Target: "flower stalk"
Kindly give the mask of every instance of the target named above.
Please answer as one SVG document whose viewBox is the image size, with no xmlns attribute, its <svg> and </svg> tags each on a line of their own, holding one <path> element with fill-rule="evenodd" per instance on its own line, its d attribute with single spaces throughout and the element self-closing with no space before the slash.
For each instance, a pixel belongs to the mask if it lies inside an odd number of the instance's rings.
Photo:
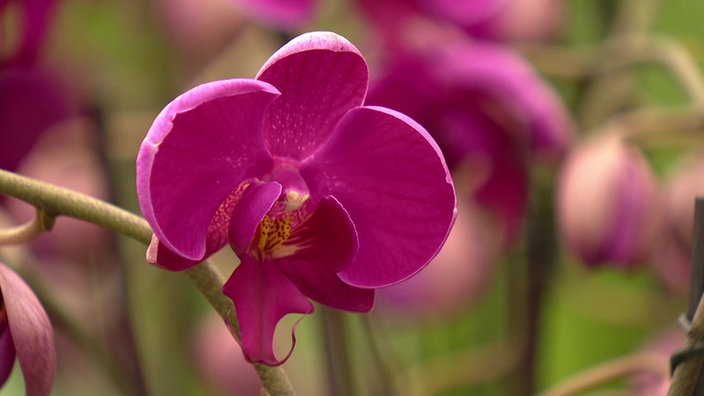
<svg viewBox="0 0 704 396">
<path fill-rule="evenodd" d="M 541 394 L 541 396 L 561 396 L 578 395 L 605 383 L 637 373 L 646 372 L 652 372 L 666 377 L 668 374 L 668 366 L 658 354 L 648 353 L 638 353 L 631 355 L 617 358 L 603 363 L 581 372 L 550 389 Z"/>
<path fill-rule="evenodd" d="M 49 215 L 45 212 L 37 208 L 35 217 L 26 223 L 13 227 L 0 230 L 0 245 L 7 244 L 19 244 L 29 242 L 46 231 L 51 230 L 55 221 L 54 217 Z"/>
<path fill-rule="evenodd" d="M 106 202 L 77 192 L 0 169 L 0 194 L 11 196 L 29 203 L 48 216 L 53 217 L 63 215 L 83 220 L 103 227 L 146 244 L 151 241 L 152 230 L 144 219 L 128 211 Z M 239 338 L 239 326 L 232 301 L 221 293 L 223 279 L 212 264 L 206 261 L 186 272 L 190 281 L 194 284 L 218 313 L 227 320 L 234 334 Z M 295 394 L 285 373 L 281 368 L 255 364 L 255 368 L 267 393 L 271 396 L 288 395 Z"/>
</svg>

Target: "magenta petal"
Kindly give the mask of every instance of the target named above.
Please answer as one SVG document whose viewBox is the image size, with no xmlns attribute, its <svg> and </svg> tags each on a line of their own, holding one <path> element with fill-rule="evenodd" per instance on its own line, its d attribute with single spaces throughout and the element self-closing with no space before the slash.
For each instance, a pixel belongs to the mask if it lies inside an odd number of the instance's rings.
<svg viewBox="0 0 704 396">
<path fill-rule="evenodd" d="M 15 171 L 20 162 L 32 148 L 41 134 L 54 124 L 64 119 L 69 115 L 68 96 L 59 83 L 49 75 L 34 71 L 12 70 L 5 70 L 0 73 L 0 132 L 0 169 Z"/>
<path fill-rule="evenodd" d="M 235 207 L 233 212 L 229 227 L 229 235 L 230 243 L 234 251 L 238 254 L 246 252 L 250 245 L 259 224 L 273 205 L 281 193 L 282 187 L 279 183 L 273 182 L 253 182 L 245 191 Z"/>
<path fill-rule="evenodd" d="M 0 333 L 0 387 L 7 381 L 13 369 L 16 356 L 16 353 L 13 341 L 8 327 L 5 327 Z"/>
<path fill-rule="evenodd" d="M 271 165 L 271 159 L 265 149 L 261 132 L 261 122 L 270 104 L 278 95 L 277 90 L 266 83 L 254 80 L 242 79 L 212 82 L 198 86 L 183 94 L 167 105 L 154 122 L 141 146 L 137 161 L 137 189 L 141 210 L 160 241 L 175 253 L 191 260 L 201 260 L 206 252 L 206 235 L 212 219 L 219 207 L 244 179 L 264 174 Z"/>
<path fill-rule="evenodd" d="M 349 109 L 361 105 L 367 90 L 368 72 L 366 63 L 358 49 L 343 37 L 329 32 L 315 32 L 301 35 L 284 46 L 268 60 L 257 75 L 257 79 L 268 82 L 281 92 L 281 97 L 274 102 L 266 116 L 264 127 L 264 135 L 271 153 L 276 156 L 300 160 L 315 152 L 332 132 L 336 123 Z"/>
<path fill-rule="evenodd" d="M 147 251 L 147 261 L 150 263 L 155 265 L 160 268 L 172 271 L 183 271 L 193 267 L 198 264 L 201 260 L 189 260 L 175 253 L 159 241 L 154 235 Z M 206 252 L 206 258 L 208 255 Z"/>
<path fill-rule="evenodd" d="M 293 244 L 303 246 L 293 254 L 276 260 L 279 268 L 306 296 L 320 303 L 334 308 L 358 312 L 368 312 L 373 306 L 375 293 L 373 289 L 363 289 L 348 285 L 339 279 L 336 273 L 347 268 L 355 257 L 358 248 L 357 235 L 355 228 L 347 213 L 337 200 L 332 197 L 326 197 L 319 204 L 312 216 L 296 231 L 287 244 Z"/>
<path fill-rule="evenodd" d="M 313 312 L 314 306 L 298 289 L 295 285 L 282 274 L 271 261 L 260 262 L 248 255 L 242 255 L 240 264 L 223 287 L 223 293 L 233 300 L 240 325 L 241 335 L 241 346 L 246 359 L 251 362 L 258 362 L 270 365 L 277 365 L 283 363 L 288 356 L 283 359 L 277 359 L 273 350 L 273 340 L 276 327 L 281 318 L 290 313 L 297 313 L 308 314 Z"/>
<path fill-rule="evenodd" d="M 406 116 L 384 108 L 374 107 L 362 107 L 350 111 L 341 121 L 327 145 L 312 158 L 301 165 L 301 173 L 308 184 L 313 196 L 335 196 L 353 219 L 359 238 L 359 251 L 351 266 L 339 274 L 342 280 L 352 285 L 362 287 L 381 287 L 402 281 L 423 268 L 437 253 L 447 236 L 456 214 L 455 192 L 450 175 L 439 148 L 422 127 Z"/>
<path fill-rule="evenodd" d="M 10 328 L 20 366 L 25 380 L 26 392 L 27 396 L 41 396 L 49 394 L 54 380 L 56 365 L 56 358 L 53 331 L 48 317 L 41 304 L 32 291 L 21 278 L 5 265 L 0 264 L 0 286 Z"/>
<path fill-rule="evenodd" d="M 196 265 L 218 251 L 228 242 L 228 234 L 234 209 L 242 194 L 242 190 L 248 186 L 239 186 L 239 187 L 230 193 L 230 194 L 220 206 L 213 217 L 206 233 L 206 249 L 203 257 L 196 260 L 187 259 L 180 255 L 175 253 L 157 239 L 159 238 L 155 235 L 152 236 L 152 240 L 147 251 L 147 261 L 161 268 L 173 271 L 180 271 L 188 269 Z"/>
<path fill-rule="evenodd" d="M 278 261 L 279 268 L 306 296 L 322 304 L 332 308 L 353 312 L 368 312 L 373 308 L 375 296 L 375 289 L 359 288 L 343 282 L 337 274 L 328 271 L 324 271 L 319 268 L 319 263 L 285 258 Z"/>
</svg>

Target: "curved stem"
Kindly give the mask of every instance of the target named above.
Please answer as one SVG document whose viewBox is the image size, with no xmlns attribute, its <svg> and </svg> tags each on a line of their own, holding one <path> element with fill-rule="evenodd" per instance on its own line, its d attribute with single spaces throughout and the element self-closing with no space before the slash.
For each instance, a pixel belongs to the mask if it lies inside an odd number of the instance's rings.
<svg viewBox="0 0 704 396">
<path fill-rule="evenodd" d="M 95 198 L 64 188 L 19 175 L 0 169 L 0 193 L 14 197 L 29 203 L 39 209 L 43 210 L 50 216 L 55 216 L 63 215 L 87 221 L 119 233 L 146 244 L 150 243 L 152 232 L 146 221 L 142 218 L 121 208 Z"/>
<path fill-rule="evenodd" d="M 653 372 L 659 374 L 664 378 L 667 378 L 669 374 L 669 362 L 660 355 L 655 353 L 640 353 L 615 359 L 589 369 L 570 378 L 541 394 L 541 396 L 564 396 L 575 395 L 615 379 L 641 372 Z"/>
<path fill-rule="evenodd" d="M 143 218 L 111 204 L 74 191 L 19 175 L 0 169 L 0 194 L 4 194 L 20 199 L 33 205 L 53 217 L 64 215 L 84 220 L 114 231 L 146 244 L 151 242 L 152 230 Z M 213 307 L 222 317 L 227 319 L 235 335 L 239 340 L 239 327 L 232 301 L 221 293 L 224 278 L 210 262 L 206 261 L 186 272 L 190 280 L 206 298 Z M 272 396 L 295 394 L 283 369 L 259 364 L 254 364 L 255 368 L 259 375 L 265 390 Z"/>
<path fill-rule="evenodd" d="M 44 211 L 37 209 L 36 212 L 35 217 L 26 223 L 13 227 L 0 230 L 0 245 L 7 244 L 16 244 L 27 243 L 52 228 L 55 220 L 53 216 L 48 216 Z"/>
</svg>

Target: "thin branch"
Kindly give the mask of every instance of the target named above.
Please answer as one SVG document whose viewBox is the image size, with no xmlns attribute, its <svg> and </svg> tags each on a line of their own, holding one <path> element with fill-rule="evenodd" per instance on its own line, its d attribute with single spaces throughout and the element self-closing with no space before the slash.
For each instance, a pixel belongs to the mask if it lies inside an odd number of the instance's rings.
<svg viewBox="0 0 704 396">
<path fill-rule="evenodd" d="M 146 244 L 150 242 L 152 233 L 151 229 L 144 219 L 123 209 L 98 199 L 61 187 L 19 175 L 0 169 L 0 194 L 5 194 L 27 202 L 44 211 L 49 215 L 55 217 L 61 215 L 77 218 L 106 228 Z"/>
<path fill-rule="evenodd" d="M 34 217 L 26 223 L 17 226 L 4 229 L 0 229 L 0 245 L 11 244 L 20 244 L 29 242 L 52 228 L 55 220 L 55 218 L 46 214 L 43 210 L 37 209 Z"/>
<path fill-rule="evenodd" d="M 652 352 L 648 353 L 644 352 L 614 359 L 588 369 L 562 382 L 540 395 L 542 396 L 563 396 L 576 395 L 614 380 L 638 373 L 647 372 L 652 372 L 661 375 L 663 379 L 669 376 L 669 362 L 660 355 Z"/>
</svg>

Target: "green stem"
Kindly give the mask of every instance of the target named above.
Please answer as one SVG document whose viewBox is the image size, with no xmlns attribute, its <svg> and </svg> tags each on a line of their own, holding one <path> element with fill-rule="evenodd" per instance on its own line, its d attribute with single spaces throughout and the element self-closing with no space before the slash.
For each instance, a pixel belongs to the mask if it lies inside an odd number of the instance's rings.
<svg viewBox="0 0 704 396">
<path fill-rule="evenodd" d="M 669 375 L 668 368 L 668 362 L 659 355 L 655 353 L 651 353 L 644 352 L 611 360 L 589 369 L 581 373 L 558 384 L 553 388 L 541 394 L 541 396 L 565 396 L 582 394 L 582 393 L 611 381 L 638 373 L 646 372 L 650 372 L 658 374 L 665 378 Z"/>
<path fill-rule="evenodd" d="M 352 396 L 356 394 L 356 384 L 352 374 L 352 367 L 349 347 L 350 343 L 347 325 L 344 314 L 336 310 L 330 309 L 326 307 L 321 307 L 320 310 L 322 315 L 323 325 L 323 334 L 327 346 L 326 351 L 326 358 L 330 375 L 332 388 L 330 394 L 337 396 Z"/>
<path fill-rule="evenodd" d="M 146 244 L 150 242 L 152 233 L 151 229 L 144 219 L 132 213 L 108 203 L 77 192 L 16 174 L 0 169 L 0 193 L 14 197 L 29 203 L 51 216 L 65 215 L 86 221 L 114 231 Z"/>
<path fill-rule="evenodd" d="M 29 203 L 53 217 L 63 215 L 80 219 L 119 233 L 146 244 L 151 242 L 152 230 L 143 218 L 111 204 L 74 191 L 22 176 L 0 169 L 0 193 L 14 197 Z M 221 293 L 224 278 L 210 262 L 206 261 L 186 272 L 190 280 L 199 290 L 218 313 L 229 322 L 234 334 L 239 340 L 239 326 L 232 301 Z M 283 369 L 259 364 L 254 364 L 255 368 L 259 375 L 265 390 L 272 396 L 295 394 Z"/>
<path fill-rule="evenodd" d="M 35 217 L 26 223 L 13 227 L 4 229 L 0 229 L 0 245 L 7 244 L 19 244 L 26 243 L 34 239 L 46 231 L 50 230 L 53 226 L 55 219 L 41 210 L 36 210 Z"/>
</svg>

